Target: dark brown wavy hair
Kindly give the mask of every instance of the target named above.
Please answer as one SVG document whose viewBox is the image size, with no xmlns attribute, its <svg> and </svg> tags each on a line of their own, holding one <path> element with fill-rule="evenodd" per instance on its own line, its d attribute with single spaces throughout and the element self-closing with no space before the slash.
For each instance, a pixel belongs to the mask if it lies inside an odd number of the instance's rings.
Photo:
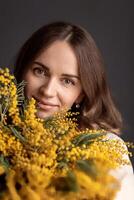
<svg viewBox="0 0 134 200">
<path fill-rule="evenodd" d="M 108 85 L 106 80 L 106 76 L 104 68 L 104 62 L 100 52 L 95 43 L 91 35 L 83 28 L 79 26 L 70 23 L 64 22 L 54 22 L 49 24 L 42 27 L 33 34 L 25 43 L 20 50 L 17 56 L 14 73 L 16 78 L 18 82 L 22 81 L 22 77 L 26 69 L 31 62 L 43 51 L 47 48 L 54 42 L 58 40 L 62 41 L 66 41 L 72 48 L 76 56 L 79 69 L 80 76 L 84 94 L 84 97 L 79 110 L 80 114 L 78 118 L 79 126 L 82 128 L 90 128 L 94 129 L 102 128 L 109 131 L 119 133 L 122 126 L 122 119 L 120 114 L 113 102 Z"/>
</svg>

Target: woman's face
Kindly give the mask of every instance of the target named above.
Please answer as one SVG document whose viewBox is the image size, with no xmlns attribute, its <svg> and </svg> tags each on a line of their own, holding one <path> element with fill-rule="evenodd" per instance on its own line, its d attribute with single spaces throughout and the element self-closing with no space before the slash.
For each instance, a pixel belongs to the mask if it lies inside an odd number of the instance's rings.
<svg viewBox="0 0 134 200">
<path fill-rule="evenodd" d="M 69 44 L 65 41 L 57 41 L 52 43 L 49 47 L 40 54 L 27 69 L 23 76 L 23 78 L 27 83 L 25 90 L 25 95 L 29 98 L 33 97 L 37 103 L 37 116 L 41 118 L 48 117 L 52 115 L 57 111 L 63 108 L 70 109 L 74 103 L 79 103 L 82 99 L 83 93 L 82 95 L 82 90 L 76 57 L 74 53 Z"/>
</svg>

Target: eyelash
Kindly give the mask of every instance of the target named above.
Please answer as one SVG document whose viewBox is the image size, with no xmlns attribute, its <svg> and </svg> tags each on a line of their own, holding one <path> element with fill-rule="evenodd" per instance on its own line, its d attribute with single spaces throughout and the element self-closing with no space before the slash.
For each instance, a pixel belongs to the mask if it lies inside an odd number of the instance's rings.
<svg viewBox="0 0 134 200">
<path fill-rule="evenodd" d="M 69 81 L 69 83 L 65 83 L 65 84 L 70 85 L 71 82 L 71 85 L 75 85 L 75 82 L 74 81 L 67 78 L 64 78 L 63 81 L 66 82 L 64 81 Z"/>
<path fill-rule="evenodd" d="M 35 67 L 33 70 L 33 71 L 36 75 L 41 76 L 48 76 L 47 72 L 43 69 L 39 67 Z M 74 85 L 75 85 L 75 82 L 72 80 L 68 78 L 64 78 L 63 77 L 62 82 L 63 80 L 65 85 L 71 85 L 69 84 Z M 69 83 L 65 82 L 68 81 L 69 81 Z M 36 73 L 37 73 L 38 74 L 36 74 Z M 43 74 L 42 75 L 42 73 L 43 73 Z"/>
<path fill-rule="evenodd" d="M 43 76 L 41 75 L 46 76 L 47 74 L 47 72 L 44 72 L 46 71 L 38 67 L 35 67 L 33 70 L 33 72 L 37 75 L 39 75 Z M 36 73 L 37 73 L 38 74 L 36 74 Z M 42 75 L 42 73 L 43 73 L 43 74 Z"/>
</svg>

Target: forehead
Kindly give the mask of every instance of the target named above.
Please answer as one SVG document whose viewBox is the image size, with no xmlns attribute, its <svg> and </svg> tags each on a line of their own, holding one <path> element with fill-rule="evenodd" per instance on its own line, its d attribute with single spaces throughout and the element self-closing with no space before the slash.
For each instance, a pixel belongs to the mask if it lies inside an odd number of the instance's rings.
<svg viewBox="0 0 134 200">
<path fill-rule="evenodd" d="M 78 73 L 78 66 L 76 56 L 74 51 L 70 45 L 65 41 L 55 41 L 55 42 L 51 44 L 48 48 L 44 50 L 40 53 L 35 60 L 38 61 L 52 69 L 55 68 L 65 72 L 65 71 L 69 71 L 73 73 Z"/>
</svg>

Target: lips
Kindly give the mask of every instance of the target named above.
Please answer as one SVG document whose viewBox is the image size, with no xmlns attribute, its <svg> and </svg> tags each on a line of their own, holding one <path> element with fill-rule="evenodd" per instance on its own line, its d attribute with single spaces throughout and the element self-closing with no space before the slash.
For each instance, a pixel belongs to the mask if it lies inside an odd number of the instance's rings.
<svg viewBox="0 0 134 200">
<path fill-rule="evenodd" d="M 34 99 L 36 99 L 38 108 L 45 110 L 53 109 L 54 108 L 59 107 L 59 106 L 50 102 L 40 100 L 36 98 Z"/>
</svg>

